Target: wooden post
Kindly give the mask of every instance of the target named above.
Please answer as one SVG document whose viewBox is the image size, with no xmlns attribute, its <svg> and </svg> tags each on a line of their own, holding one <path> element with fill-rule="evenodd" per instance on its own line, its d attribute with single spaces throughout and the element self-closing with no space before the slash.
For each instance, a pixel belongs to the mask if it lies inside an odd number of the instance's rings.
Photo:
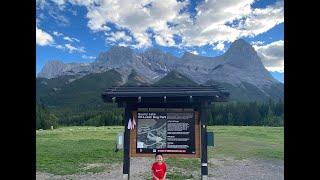
<svg viewBox="0 0 320 180">
<path fill-rule="evenodd" d="M 208 179 L 208 175 L 207 150 L 207 128 L 208 106 L 208 102 L 206 101 L 202 101 L 200 107 L 200 112 L 201 130 L 201 179 L 204 180 Z"/>
<path fill-rule="evenodd" d="M 130 107 L 126 104 L 125 103 L 125 108 L 124 125 L 125 125 L 124 130 L 124 136 L 123 153 L 123 178 L 129 180 L 130 178 L 130 142 L 130 129 L 126 128 L 128 127 L 128 121 L 130 117 L 131 119 L 132 112 L 131 107 Z"/>
</svg>

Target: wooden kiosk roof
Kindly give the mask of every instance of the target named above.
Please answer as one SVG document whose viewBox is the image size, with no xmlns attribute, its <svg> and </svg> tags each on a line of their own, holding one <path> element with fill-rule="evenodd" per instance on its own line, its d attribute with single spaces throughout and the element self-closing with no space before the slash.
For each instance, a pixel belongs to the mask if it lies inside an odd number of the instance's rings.
<svg viewBox="0 0 320 180">
<path fill-rule="evenodd" d="M 102 94 L 103 102 L 116 102 L 121 104 L 121 102 L 134 103 L 143 103 L 147 104 L 160 103 L 196 103 L 205 100 L 209 102 L 222 102 L 227 101 L 229 96 L 229 92 L 225 89 L 219 85 L 215 85 L 207 86 L 200 85 L 198 86 L 119 86 L 107 88 Z"/>
</svg>

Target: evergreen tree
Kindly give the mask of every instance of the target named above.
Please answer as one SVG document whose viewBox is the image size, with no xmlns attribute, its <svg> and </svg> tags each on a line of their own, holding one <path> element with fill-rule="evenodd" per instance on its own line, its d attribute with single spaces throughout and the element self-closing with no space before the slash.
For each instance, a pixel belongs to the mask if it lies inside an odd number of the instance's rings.
<svg viewBox="0 0 320 180">
<path fill-rule="evenodd" d="M 50 112 L 49 111 L 43 104 L 39 105 L 40 104 L 36 104 L 36 129 L 48 129 L 52 127 L 50 126 L 57 126 L 57 123 L 58 119 L 55 115 Z"/>
</svg>

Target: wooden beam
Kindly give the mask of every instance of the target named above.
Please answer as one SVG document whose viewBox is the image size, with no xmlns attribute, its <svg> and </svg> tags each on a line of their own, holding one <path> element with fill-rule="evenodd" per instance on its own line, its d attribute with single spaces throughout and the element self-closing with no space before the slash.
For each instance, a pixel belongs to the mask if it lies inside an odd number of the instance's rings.
<svg viewBox="0 0 320 180">
<path fill-rule="evenodd" d="M 126 176 L 128 180 L 130 179 L 130 144 L 130 129 L 126 128 L 128 127 L 128 119 L 131 118 L 132 112 L 131 107 L 126 104 L 125 102 L 125 115 L 124 120 L 125 124 L 124 131 L 124 139 L 123 164 L 123 177 L 126 178 Z"/>
<path fill-rule="evenodd" d="M 207 160 L 208 162 L 207 153 L 207 126 L 208 108 L 208 103 L 207 101 L 203 101 L 202 103 L 201 101 L 200 109 L 201 135 L 201 179 L 208 179 L 208 165 Z"/>
</svg>

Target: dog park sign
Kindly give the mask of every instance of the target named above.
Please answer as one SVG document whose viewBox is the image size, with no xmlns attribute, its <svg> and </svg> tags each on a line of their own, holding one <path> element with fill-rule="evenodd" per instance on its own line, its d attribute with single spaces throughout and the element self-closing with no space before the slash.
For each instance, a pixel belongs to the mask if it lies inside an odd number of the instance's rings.
<svg viewBox="0 0 320 180">
<path fill-rule="evenodd" d="M 198 121 L 196 124 L 195 112 L 191 110 L 178 109 L 172 110 L 168 109 L 167 111 L 160 110 L 155 109 L 151 111 L 142 111 L 134 112 L 133 116 L 137 116 L 137 124 L 136 129 L 131 129 L 131 136 L 133 151 L 131 151 L 131 156 L 134 157 L 143 156 L 147 156 L 150 154 L 154 155 L 154 153 L 159 152 L 172 156 L 177 157 L 193 157 L 200 157 L 199 155 L 200 153 L 195 151 L 200 149 L 199 128 Z M 197 133 L 197 139 L 196 136 L 196 131 Z M 195 126 L 197 123 L 197 127 Z"/>
<path fill-rule="evenodd" d="M 207 121 L 209 104 L 216 102 L 227 101 L 230 93 L 216 84 L 211 86 L 164 87 L 154 86 L 124 86 L 108 88 L 102 95 L 103 101 L 116 103 L 125 110 L 124 118 L 125 122 L 123 142 L 124 157 L 123 162 L 123 172 L 125 180 L 130 178 L 130 158 L 139 157 L 154 157 L 154 153 L 161 152 L 166 157 L 201 158 L 201 179 L 207 179 L 208 172 L 207 161 Z"/>
<path fill-rule="evenodd" d="M 195 154 L 195 125 L 194 112 L 138 112 L 137 115 L 138 124 L 137 127 L 136 149 L 136 153 L 153 153 L 158 152 L 172 154 L 170 153 L 187 154 Z"/>
</svg>

